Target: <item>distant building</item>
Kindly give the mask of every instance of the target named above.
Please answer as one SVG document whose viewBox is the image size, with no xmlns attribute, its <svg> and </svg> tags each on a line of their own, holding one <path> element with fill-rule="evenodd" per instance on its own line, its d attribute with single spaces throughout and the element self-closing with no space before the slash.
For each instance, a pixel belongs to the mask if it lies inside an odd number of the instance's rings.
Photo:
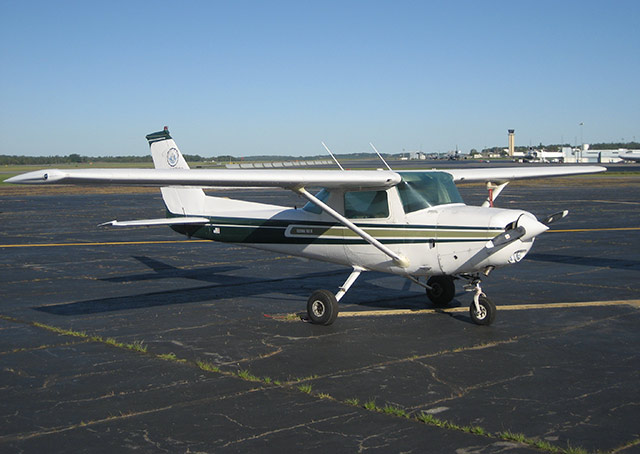
<svg viewBox="0 0 640 454">
<path fill-rule="evenodd" d="M 414 151 L 410 152 L 410 159 L 413 160 L 425 160 L 427 159 L 426 154 L 420 151 Z"/>
<path fill-rule="evenodd" d="M 589 144 L 585 144 L 580 148 L 562 147 L 561 152 L 563 154 L 564 162 L 571 163 L 617 163 L 625 161 L 619 156 L 631 152 L 640 153 L 640 150 L 631 150 L 622 148 L 615 150 L 606 150 L 590 149 Z"/>
</svg>

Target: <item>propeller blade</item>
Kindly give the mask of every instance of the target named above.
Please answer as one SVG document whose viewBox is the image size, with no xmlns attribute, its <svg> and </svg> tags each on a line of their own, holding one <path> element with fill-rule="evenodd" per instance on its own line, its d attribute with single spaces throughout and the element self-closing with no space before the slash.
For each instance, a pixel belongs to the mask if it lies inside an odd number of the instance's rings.
<svg viewBox="0 0 640 454">
<path fill-rule="evenodd" d="M 524 227 L 520 226 L 506 231 L 498 235 L 491 240 L 486 243 L 485 248 L 490 249 L 507 244 L 520 238 L 526 234 L 526 231 Z"/>
<path fill-rule="evenodd" d="M 508 225 L 505 231 L 487 242 L 485 246 L 487 249 L 491 249 L 508 244 L 518 239 L 522 239 L 522 241 L 529 241 L 548 229 L 547 225 L 540 222 L 531 215 L 521 215 L 517 220 Z"/>
<path fill-rule="evenodd" d="M 543 224 L 548 225 L 567 216 L 569 212 L 567 211 L 569 210 L 563 210 L 565 211 L 558 212 L 550 215 L 542 221 Z"/>
</svg>

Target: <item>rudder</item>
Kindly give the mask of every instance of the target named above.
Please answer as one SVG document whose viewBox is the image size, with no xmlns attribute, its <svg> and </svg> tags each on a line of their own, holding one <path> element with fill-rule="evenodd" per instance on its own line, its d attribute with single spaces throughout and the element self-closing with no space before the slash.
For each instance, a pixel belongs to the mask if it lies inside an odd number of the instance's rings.
<svg viewBox="0 0 640 454">
<path fill-rule="evenodd" d="M 190 168 L 179 150 L 175 142 L 171 137 L 166 126 L 163 131 L 152 133 L 146 136 L 149 143 L 155 169 L 180 169 L 185 170 Z M 202 188 L 171 187 L 162 187 L 161 190 L 164 202 L 168 210 L 172 214 L 189 216 L 202 214 L 204 202 L 206 196 Z"/>
</svg>

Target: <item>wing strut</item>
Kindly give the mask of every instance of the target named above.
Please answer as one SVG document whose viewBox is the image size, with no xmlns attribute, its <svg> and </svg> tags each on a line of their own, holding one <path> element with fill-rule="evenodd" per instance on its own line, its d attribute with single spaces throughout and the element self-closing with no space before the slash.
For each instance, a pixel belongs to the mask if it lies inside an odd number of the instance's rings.
<svg viewBox="0 0 640 454">
<path fill-rule="evenodd" d="M 409 262 L 407 258 L 397 254 L 384 245 L 379 241 L 367 233 L 362 229 L 337 212 L 314 196 L 307 191 L 304 187 L 300 187 L 293 190 L 321 208 L 327 213 L 343 225 L 358 235 L 367 242 L 388 256 L 399 266 L 406 269 L 409 265 Z"/>
</svg>

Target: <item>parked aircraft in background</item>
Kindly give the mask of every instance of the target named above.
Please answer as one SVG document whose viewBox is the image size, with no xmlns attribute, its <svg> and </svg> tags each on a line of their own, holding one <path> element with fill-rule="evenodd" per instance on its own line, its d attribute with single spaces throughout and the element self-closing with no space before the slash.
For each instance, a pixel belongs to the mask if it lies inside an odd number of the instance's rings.
<svg viewBox="0 0 640 454">
<path fill-rule="evenodd" d="M 640 162 L 640 151 L 629 151 L 625 153 L 620 152 L 619 157 L 620 158 L 624 161 L 635 162 Z"/>
</svg>

